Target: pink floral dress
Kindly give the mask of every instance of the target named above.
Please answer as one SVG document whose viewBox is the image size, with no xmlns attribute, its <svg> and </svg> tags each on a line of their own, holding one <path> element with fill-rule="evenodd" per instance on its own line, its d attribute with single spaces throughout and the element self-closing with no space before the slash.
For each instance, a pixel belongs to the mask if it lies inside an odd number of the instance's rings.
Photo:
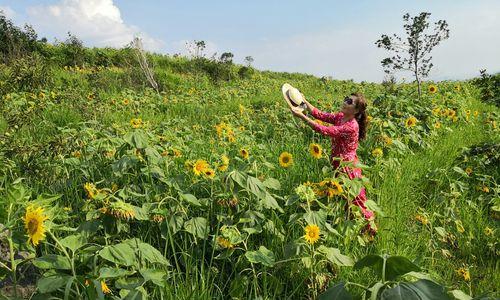
<svg viewBox="0 0 500 300">
<path fill-rule="evenodd" d="M 313 127 L 314 130 L 324 135 L 331 137 L 331 153 L 330 160 L 335 170 L 340 166 L 340 160 L 334 160 L 335 157 L 339 158 L 343 161 L 353 161 L 355 164 L 358 163 L 358 158 L 356 152 L 358 145 L 359 128 L 357 122 L 354 118 L 346 122 L 341 122 L 344 115 L 342 112 L 336 113 L 327 113 L 314 108 L 312 111 L 312 115 L 317 119 L 332 124 L 332 126 L 326 126 L 316 123 Z M 365 188 L 362 188 L 358 196 L 354 199 L 353 203 L 362 209 L 362 211 L 365 218 L 369 220 L 373 219 L 374 213 L 366 208 L 365 203 L 366 199 L 367 201 Z M 362 173 L 360 168 L 355 168 L 344 166 L 341 171 L 347 174 L 350 179 L 362 177 Z"/>
</svg>

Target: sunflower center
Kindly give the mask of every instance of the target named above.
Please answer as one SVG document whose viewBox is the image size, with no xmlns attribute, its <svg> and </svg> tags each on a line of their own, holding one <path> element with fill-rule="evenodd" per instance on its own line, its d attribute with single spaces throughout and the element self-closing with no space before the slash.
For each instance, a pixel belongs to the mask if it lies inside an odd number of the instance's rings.
<svg viewBox="0 0 500 300">
<path fill-rule="evenodd" d="M 28 231 L 30 235 L 34 235 L 37 231 L 39 223 L 38 220 L 34 219 L 30 219 L 28 223 Z"/>
<path fill-rule="evenodd" d="M 284 163 L 288 163 L 289 161 L 289 157 L 283 157 L 283 161 Z"/>
</svg>

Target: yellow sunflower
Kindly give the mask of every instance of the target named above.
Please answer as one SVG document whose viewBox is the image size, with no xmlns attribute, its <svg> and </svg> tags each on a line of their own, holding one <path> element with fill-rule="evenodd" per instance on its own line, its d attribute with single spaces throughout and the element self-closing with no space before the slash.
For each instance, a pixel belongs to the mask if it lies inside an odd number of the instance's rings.
<svg viewBox="0 0 500 300">
<path fill-rule="evenodd" d="M 229 165 L 229 159 L 226 155 L 222 155 L 221 159 L 222 163 L 218 166 L 218 170 L 220 171 L 224 171 L 227 170 L 227 169 Z"/>
<path fill-rule="evenodd" d="M 128 105 L 130 103 L 129 99 L 123 99 L 122 104 L 124 105 Z"/>
<path fill-rule="evenodd" d="M 102 291 L 104 294 L 108 294 L 112 292 L 111 291 L 107 285 L 105 281 L 101 281 L 101 287 Z"/>
<path fill-rule="evenodd" d="M 136 129 L 137 128 L 143 127 L 142 126 L 143 123 L 141 118 L 132 118 L 130 121 L 131 126 Z"/>
<path fill-rule="evenodd" d="M 408 127 L 412 127 L 416 125 L 417 119 L 413 116 L 409 117 L 405 122 L 405 126 Z"/>
<path fill-rule="evenodd" d="M 94 199 L 98 192 L 98 191 L 94 184 L 92 183 L 88 183 L 88 182 L 84 184 L 84 188 L 86 192 L 89 199 Z"/>
<path fill-rule="evenodd" d="M 317 159 L 318 159 L 322 157 L 322 149 L 321 145 L 320 145 L 316 143 L 311 143 L 309 147 L 310 152 L 313 157 Z"/>
<path fill-rule="evenodd" d="M 464 267 L 457 269 L 456 271 L 459 276 L 464 277 L 462 278 L 466 281 L 470 281 L 470 273 L 468 269 L 469 268 L 462 268 Z"/>
<path fill-rule="evenodd" d="M 430 85 L 428 90 L 430 90 L 428 91 L 432 94 L 436 93 L 438 89 L 437 86 L 433 85 Z"/>
<path fill-rule="evenodd" d="M 461 90 L 461 86 L 458 84 L 454 86 L 455 91 L 459 92 Z"/>
<path fill-rule="evenodd" d="M 208 178 L 213 179 L 215 176 L 215 171 L 212 169 L 211 168 L 207 168 L 204 172 L 204 175 Z"/>
<path fill-rule="evenodd" d="M 320 194 L 326 194 L 328 198 L 332 198 L 333 196 L 342 194 L 343 190 L 342 186 L 339 182 L 332 180 L 325 180 L 319 183 L 320 188 L 324 191 Z"/>
<path fill-rule="evenodd" d="M 439 129 L 441 127 L 441 123 L 440 122 L 436 122 L 434 125 L 434 128 Z"/>
<path fill-rule="evenodd" d="M 241 150 L 240 148 L 240 154 L 242 158 L 247 159 L 249 158 L 249 153 L 247 149 L 242 148 Z"/>
<path fill-rule="evenodd" d="M 279 158 L 279 162 L 282 167 L 286 168 L 292 165 L 293 163 L 293 159 L 292 155 L 288 152 L 284 152 L 280 154 Z"/>
<path fill-rule="evenodd" d="M 207 161 L 200 159 L 199 159 L 194 163 L 193 168 L 193 172 L 198 176 L 205 172 L 209 167 L 209 165 Z"/>
<path fill-rule="evenodd" d="M 465 173 L 467 173 L 467 175 L 473 174 L 471 173 L 473 172 L 472 168 L 468 167 L 465 169 Z"/>
<path fill-rule="evenodd" d="M 44 221 L 49 218 L 44 214 L 44 209 L 40 207 L 36 207 L 32 205 L 27 207 L 25 215 L 23 219 L 25 226 L 27 232 L 29 237 L 28 242 L 32 242 L 33 245 L 36 246 L 40 243 L 39 242 L 45 238 L 45 230 Z"/>
<path fill-rule="evenodd" d="M 381 157 L 383 154 L 383 150 L 380 148 L 376 148 L 372 150 L 372 156 L 377 157 Z"/>
<path fill-rule="evenodd" d="M 320 236 L 320 230 L 318 226 L 314 224 L 310 224 L 305 227 L 305 233 L 304 237 L 306 241 L 310 244 L 313 244 L 319 240 Z"/>
<path fill-rule="evenodd" d="M 217 242 L 220 247 L 228 249 L 232 249 L 234 247 L 229 240 L 223 237 L 219 236 L 218 238 L 217 236 Z"/>
</svg>

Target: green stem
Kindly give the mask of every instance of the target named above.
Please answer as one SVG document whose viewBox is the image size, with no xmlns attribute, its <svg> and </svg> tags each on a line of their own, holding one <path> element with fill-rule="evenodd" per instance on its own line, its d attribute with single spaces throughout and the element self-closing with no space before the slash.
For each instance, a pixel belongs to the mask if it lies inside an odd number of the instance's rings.
<svg viewBox="0 0 500 300">
<path fill-rule="evenodd" d="M 10 256 L 11 262 L 11 266 L 12 278 L 14 285 L 14 295 L 16 299 L 17 297 L 17 277 L 16 270 L 17 268 L 15 264 L 14 253 L 14 249 L 12 239 L 10 235 L 8 239 L 9 245 Z"/>
<path fill-rule="evenodd" d="M 78 282 L 75 269 L 74 261 L 73 257 L 69 255 L 65 248 L 59 241 L 51 231 L 48 231 L 49 235 L 53 238 L 57 245 L 61 248 L 63 252 L 70 262 L 71 268 L 72 273 L 74 278 L 76 282 L 75 285 L 78 294 L 80 297 L 80 290 L 79 292 Z"/>
</svg>

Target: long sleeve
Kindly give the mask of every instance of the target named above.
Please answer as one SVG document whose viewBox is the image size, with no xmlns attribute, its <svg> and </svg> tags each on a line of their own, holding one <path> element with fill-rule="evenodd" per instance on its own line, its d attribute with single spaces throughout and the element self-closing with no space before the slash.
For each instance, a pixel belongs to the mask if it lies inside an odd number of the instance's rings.
<svg viewBox="0 0 500 300">
<path fill-rule="evenodd" d="M 332 124 L 336 123 L 336 121 L 337 119 L 342 117 L 342 113 L 331 113 L 320 111 L 319 109 L 315 108 L 311 111 L 312 116 L 322 121 Z"/>
<path fill-rule="evenodd" d="M 331 136 L 329 137 L 344 136 L 351 136 L 356 134 L 356 128 L 354 127 L 352 122 L 348 122 L 346 123 L 341 125 L 335 126 L 327 126 L 321 125 L 316 123 L 312 124 L 312 128 L 316 131 L 324 135 Z"/>
</svg>

